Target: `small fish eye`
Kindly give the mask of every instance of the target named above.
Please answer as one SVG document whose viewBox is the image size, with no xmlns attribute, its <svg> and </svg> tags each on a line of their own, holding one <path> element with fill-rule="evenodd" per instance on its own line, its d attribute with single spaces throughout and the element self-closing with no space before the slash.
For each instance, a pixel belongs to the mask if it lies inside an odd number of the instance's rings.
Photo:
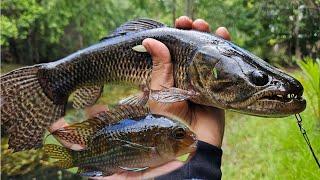
<svg viewBox="0 0 320 180">
<path fill-rule="evenodd" d="M 260 71 L 253 71 L 251 74 L 250 79 L 253 84 L 259 86 L 263 86 L 267 84 L 268 84 L 269 80 L 269 79 L 268 75 Z"/>
<path fill-rule="evenodd" d="M 185 129 L 180 127 L 175 129 L 174 129 L 172 133 L 173 137 L 176 139 L 183 139 L 185 137 L 186 133 Z"/>
</svg>

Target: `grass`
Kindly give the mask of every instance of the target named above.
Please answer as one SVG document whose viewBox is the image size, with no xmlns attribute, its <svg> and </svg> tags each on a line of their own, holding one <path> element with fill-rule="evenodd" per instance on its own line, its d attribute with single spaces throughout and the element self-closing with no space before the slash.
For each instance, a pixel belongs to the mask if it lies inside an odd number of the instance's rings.
<svg viewBox="0 0 320 180">
<path fill-rule="evenodd" d="M 312 156 L 297 126 L 295 118 L 292 116 L 285 118 L 262 118 L 244 115 L 232 112 L 227 112 L 226 122 L 225 137 L 223 145 L 224 152 L 222 165 L 223 179 L 229 180 L 230 179 L 292 179 L 315 179 L 320 176 L 320 172 L 316 165 Z M 320 156 L 320 132 L 319 128 L 316 124 L 316 118 L 312 109 L 309 104 L 306 109 L 302 114 L 303 122 L 304 126 L 308 133 L 310 140 L 317 155 Z M 107 85 L 104 89 L 104 96 L 100 99 L 98 103 L 112 105 L 122 98 L 132 94 L 138 90 L 128 86 L 122 86 Z M 72 121 L 76 121 L 75 111 L 69 111 L 66 118 Z M 46 141 L 51 143 L 56 140 L 50 137 Z M 5 70 L 1 68 L 3 72 L 7 71 L 7 65 Z M 306 102 L 310 102 L 309 98 Z"/>
<path fill-rule="evenodd" d="M 224 142 L 223 147 L 224 152 L 222 165 L 223 179 L 314 179 L 320 175 L 320 172 L 302 136 L 299 131 L 294 116 L 280 119 L 271 119 L 248 116 L 228 112 L 227 117 Z M 314 149 L 319 157 L 320 151 L 320 131 L 315 129 L 315 120 L 309 112 L 309 108 L 302 115 L 304 126 L 308 133 L 309 137 Z"/>
</svg>

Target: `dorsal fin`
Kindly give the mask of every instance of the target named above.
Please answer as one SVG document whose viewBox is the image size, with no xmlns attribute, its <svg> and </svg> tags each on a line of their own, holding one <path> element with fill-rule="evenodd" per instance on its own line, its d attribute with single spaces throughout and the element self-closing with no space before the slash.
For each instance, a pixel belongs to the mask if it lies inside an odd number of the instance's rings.
<svg viewBox="0 0 320 180">
<path fill-rule="evenodd" d="M 100 41 L 114 37 L 119 36 L 125 35 L 129 33 L 133 33 L 145 30 L 157 28 L 161 27 L 165 27 L 166 25 L 162 23 L 158 22 L 154 20 L 150 19 L 141 18 L 141 19 L 132 20 L 125 23 L 116 29 L 113 33 L 108 36 L 102 38 Z"/>
<path fill-rule="evenodd" d="M 56 130 L 52 134 L 60 139 L 64 140 L 71 143 L 86 146 L 91 136 L 101 129 L 107 125 L 110 125 L 118 122 L 124 119 L 130 118 L 134 118 L 144 116 L 149 113 L 149 108 L 141 106 L 137 106 L 121 105 L 110 111 L 105 111 L 100 113 L 93 118 L 87 120 L 80 123 L 76 123 L 72 125 Z"/>
</svg>

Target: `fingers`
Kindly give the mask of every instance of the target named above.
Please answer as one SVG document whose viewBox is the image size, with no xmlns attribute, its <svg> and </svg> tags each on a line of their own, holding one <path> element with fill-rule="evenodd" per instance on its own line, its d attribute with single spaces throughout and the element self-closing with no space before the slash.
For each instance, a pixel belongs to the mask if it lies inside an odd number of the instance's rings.
<svg viewBox="0 0 320 180">
<path fill-rule="evenodd" d="M 68 126 L 68 125 L 64 119 L 65 118 L 60 118 L 60 119 L 51 125 L 48 129 L 49 132 L 51 133 L 61 128 Z M 79 145 L 70 143 L 64 140 L 56 138 L 57 140 L 58 141 L 64 146 L 70 149 L 77 150 L 83 149 L 83 147 Z"/>
<path fill-rule="evenodd" d="M 231 39 L 231 37 L 228 31 L 225 27 L 220 27 L 216 30 L 215 34 L 223 38 L 224 39 L 228 40 L 229 42 Z"/>
<path fill-rule="evenodd" d="M 177 18 L 175 22 L 175 27 L 179 29 L 192 29 L 204 32 L 210 32 L 210 27 L 208 23 L 202 19 L 196 19 L 194 22 L 193 20 L 186 16 L 182 16 L 178 18 Z M 225 39 L 230 41 L 231 39 L 230 33 L 228 31 L 225 27 L 220 27 L 216 30 L 215 34 Z"/>
<path fill-rule="evenodd" d="M 107 111 L 108 109 L 106 106 L 99 104 L 93 106 L 85 108 L 86 113 L 87 117 L 87 118 L 91 118 L 98 114 L 99 113 L 103 111 Z M 68 126 L 67 122 L 63 119 L 65 118 L 60 118 L 60 119 L 51 125 L 48 129 L 49 132 L 51 133 L 61 128 Z M 84 148 L 83 147 L 77 144 L 73 144 L 61 139 L 57 138 L 56 138 L 62 145 L 70 149 L 76 150 L 80 150 Z"/>
<path fill-rule="evenodd" d="M 162 175 L 166 174 L 179 168 L 183 166 L 184 164 L 183 162 L 177 161 L 171 161 L 161 166 L 154 168 L 150 168 L 144 171 L 140 172 L 130 172 L 128 171 L 121 173 L 114 174 L 110 176 L 106 177 L 95 177 L 89 179 L 92 179 L 99 180 L 124 179 L 129 180 L 149 179 Z"/>
<path fill-rule="evenodd" d="M 208 23 L 202 19 L 196 19 L 192 24 L 192 29 L 204 32 L 210 32 L 210 28 Z"/>
<path fill-rule="evenodd" d="M 179 161 L 172 161 L 168 163 L 165 163 L 167 164 L 155 168 L 149 169 L 143 172 L 141 176 L 141 179 L 148 179 L 162 175 L 167 174 L 183 166 L 184 164 L 183 162 Z"/>
<path fill-rule="evenodd" d="M 63 119 L 65 118 L 60 118 L 60 119 L 51 125 L 48 129 L 49 132 L 53 132 L 63 127 L 64 127 L 68 126 L 67 122 Z"/>
<path fill-rule="evenodd" d="M 162 87 L 173 87 L 174 83 L 173 78 L 173 66 L 171 62 L 171 58 L 170 53 L 168 49 L 164 44 L 159 41 L 155 40 L 156 39 L 146 38 L 142 43 L 144 47 L 145 47 L 152 57 L 153 66 L 151 76 L 151 81 L 150 88 L 154 90 L 160 90 L 164 88 Z"/>
<path fill-rule="evenodd" d="M 175 20 L 175 27 L 179 29 L 192 29 L 192 19 L 188 18 L 190 17 L 184 16 L 183 16 L 179 17 L 179 18 Z"/>
</svg>

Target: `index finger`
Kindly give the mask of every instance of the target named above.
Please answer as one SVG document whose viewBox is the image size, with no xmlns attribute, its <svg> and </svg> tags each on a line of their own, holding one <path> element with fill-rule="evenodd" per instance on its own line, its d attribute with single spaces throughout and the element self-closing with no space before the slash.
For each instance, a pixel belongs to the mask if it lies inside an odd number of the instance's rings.
<svg viewBox="0 0 320 180">
<path fill-rule="evenodd" d="M 192 24 L 192 29 L 204 32 L 210 32 L 210 27 L 208 23 L 202 19 L 196 19 Z"/>
</svg>

